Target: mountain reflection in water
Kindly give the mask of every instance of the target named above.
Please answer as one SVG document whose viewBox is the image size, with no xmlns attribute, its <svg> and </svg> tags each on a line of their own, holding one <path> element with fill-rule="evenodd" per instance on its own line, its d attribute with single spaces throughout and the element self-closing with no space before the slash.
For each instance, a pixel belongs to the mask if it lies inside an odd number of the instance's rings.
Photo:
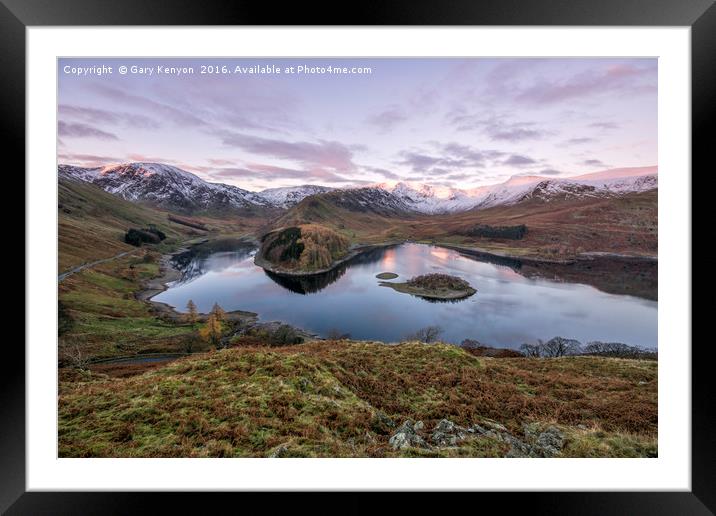
<svg viewBox="0 0 716 516">
<path fill-rule="evenodd" d="M 191 298 L 204 313 L 217 301 L 225 310 L 244 310 L 256 312 L 263 321 L 280 320 L 323 336 L 333 330 L 351 334 L 353 338 L 395 342 L 425 326 L 438 325 L 443 328 L 442 340 L 457 343 L 468 337 L 493 346 L 517 348 L 520 344 L 559 335 L 585 342 L 599 340 L 651 347 L 657 347 L 656 263 L 594 261 L 570 266 L 523 264 L 515 260 L 478 257 L 448 249 L 419 244 L 405 244 L 371 250 L 324 274 L 297 277 L 271 274 L 253 263 L 255 246 L 229 241 L 196 247 L 176 257 L 174 263 L 182 271 L 182 277 L 153 299 L 173 305 L 181 312 Z M 478 291 L 474 296 L 453 303 L 433 302 L 380 286 L 375 274 L 392 271 L 400 276 L 393 281 L 404 281 L 416 275 L 437 272 L 458 276 L 468 281 Z"/>
</svg>

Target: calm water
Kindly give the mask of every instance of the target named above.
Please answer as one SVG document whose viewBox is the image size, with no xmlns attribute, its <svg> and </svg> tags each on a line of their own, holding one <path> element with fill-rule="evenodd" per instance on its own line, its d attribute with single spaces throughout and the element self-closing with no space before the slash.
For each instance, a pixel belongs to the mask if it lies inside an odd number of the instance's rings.
<svg viewBox="0 0 716 516">
<path fill-rule="evenodd" d="M 179 257 L 178 265 L 183 271 L 183 277 L 153 299 L 172 305 L 182 312 L 191 298 L 202 312 L 207 312 L 216 301 L 226 310 L 244 310 L 258 313 L 262 321 L 280 320 L 321 335 L 335 329 L 356 339 L 372 339 L 394 342 L 424 326 L 439 325 L 444 329 L 442 340 L 458 343 L 469 337 L 491 346 L 518 348 L 521 343 L 561 336 L 576 339 L 584 343 L 594 340 L 623 342 L 632 345 L 657 348 L 657 302 L 630 296 L 607 294 L 587 285 L 528 278 L 507 266 L 483 262 L 451 250 L 421 244 L 405 244 L 364 254 L 330 274 L 303 279 L 288 279 L 270 274 L 253 264 L 254 248 L 233 246 L 233 250 L 195 252 Z M 465 278 L 478 292 L 474 296 L 458 302 L 433 302 L 380 286 L 375 274 L 388 271 L 400 274 L 394 281 L 404 281 L 418 274 L 440 272 Z"/>
</svg>

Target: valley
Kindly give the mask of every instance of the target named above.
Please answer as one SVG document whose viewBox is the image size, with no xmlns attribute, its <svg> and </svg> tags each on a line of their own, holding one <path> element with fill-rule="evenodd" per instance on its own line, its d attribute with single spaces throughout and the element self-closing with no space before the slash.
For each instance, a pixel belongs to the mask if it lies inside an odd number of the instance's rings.
<svg viewBox="0 0 716 516">
<path fill-rule="evenodd" d="M 595 187 L 580 193 L 562 184 L 555 196 L 539 181 L 504 203 L 452 211 L 391 188 L 328 189 L 307 186 L 261 192 L 205 185 L 195 175 L 163 165 L 128 164 L 103 175 L 97 170 L 60 166 L 58 210 L 59 275 L 59 305 L 60 456 L 500 456 L 529 452 L 529 431 L 544 432 L 553 424 L 564 440 L 558 456 L 649 456 L 656 453 L 656 361 L 585 355 L 527 359 L 518 351 L 520 343 L 560 335 L 586 343 L 604 338 L 655 349 L 655 335 L 628 322 L 641 319 L 649 329 L 656 312 L 657 188 L 643 189 L 647 175 L 619 183 L 618 193 Z M 477 294 L 442 305 L 380 286 L 376 274 L 387 271 L 399 273 L 398 284 L 421 273 L 444 272 L 471 279 Z M 504 433 L 466 435 L 457 447 L 443 447 L 421 431 L 427 447 L 394 448 L 389 442 L 405 419 L 437 428 L 444 417 L 464 429 L 491 423 L 504 426 Z M 226 311 L 218 344 L 200 337 L 215 302 Z M 460 342 L 469 340 L 518 353 L 519 358 L 478 357 Z M 166 238 L 136 247 L 123 241 L 130 228 L 159 230 Z M 425 328 L 441 326 L 433 344 L 425 344 Z M 187 299 L 199 305 L 196 319 L 186 319 Z M 394 382 L 405 389 L 379 400 L 376 392 L 392 392 Z M 637 422 L 626 419 L 632 409 L 647 415 Z M 602 320 L 611 320 L 613 335 L 602 334 Z M 589 399 L 583 405 L 571 401 L 577 390 Z M 429 365 L 431 373 L 423 378 L 412 369 Z M 504 406 L 526 407 L 504 417 Z M 494 204 L 497 188 L 480 199 Z M 100 398 L 107 409 L 87 411 Z M 640 394 L 625 406 L 636 384 Z"/>
</svg>

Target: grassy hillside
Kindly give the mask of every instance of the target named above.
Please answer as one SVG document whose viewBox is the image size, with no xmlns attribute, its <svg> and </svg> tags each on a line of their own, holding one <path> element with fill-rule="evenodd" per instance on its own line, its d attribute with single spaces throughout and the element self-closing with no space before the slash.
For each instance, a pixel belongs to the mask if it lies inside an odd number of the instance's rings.
<svg viewBox="0 0 716 516">
<path fill-rule="evenodd" d="M 67 278 L 59 284 L 60 324 L 59 361 L 64 365 L 78 353 L 85 359 L 94 359 L 157 352 L 183 352 L 186 347 L 186 339 L 192 338 L 197 325 L 180 324 L 160 318 L 150 304 L 135 298 L 135 293 L 140 289 L 143 282 L 159 275 L 158 253 L 137 248 L 132 254 L 79 272 Z"/>
<path fill-rule="evenodd" d="M 658 250 L 658 192 L 654 190 L 619 197 L 574 200 L 556 199 L 546 202 L 534 200 L 515 205 L 443 215 L 399 215 L 384 216 L 369 211 L 351 210 L 335 205 L 330 195 L 319 195 L 307 198 L 276 220 L 274 227 L 311 223 L 332 227 L 357 243 L 371 243 L 407 239 L 478 247 L 515 256 L 525 256 L 556 259 L 570 258 L 581 252 L 599 251 L 643 255 L 656 255 Z M 474 229 L 482 225 L 512 227 L 525 224 L 527 233 L 520 239 L 485 238 L 470 236 Z"/>
<path fill-rule="evenodd" d="M 124 233 L 131 227 L 145 227 L 152 223 L 166 233 L 169 242 L 182 237 L 187 233 L 178 226 L 169 222 L 165 214 L 124 200 L 108 193 L 93 185 L 60 179 L 58 187 L 58 226 L 59 268 L 61 272 L 84 263 L 116 255 L 124 251 L 133 250 L 132 246 L 123 242 Z"/>
<path fill-rule="evenodd" d="M 158 249 L 167 250 L 188 239 L 199 238 L 219 232 L 229 234 L 242 234 L 254 231 L 256 227 L 265 224 L 265 220 L 259 219 L 177 217 L 169 213 L 127 201 L 111 194 L 92 184 L 61 179 L 58 185 L 58 225 L 59 271 L 62 272 L 81 264 L 117 255 L 122 252 L 134 249 L 123 241 L 125 232 L 131 227 L 140 228 L 153 224 L 167 235 L 167 239 Z M 179 222 L 169 220 L 170 216 Z M 186 223 L 193 223 L 193 227 Z"/>
<path fill-rule="evenodd" d="M 568 357 L 556 359 L 509 359 L 477 358 L 454 345 L 407 343 L 395 346 L 364 342 L 329 341 L 279 348 L 258 347 L 229 349 L 183 359 L 131 378 L 112 378 L 96 373 L 61 373 L 59 405 L 59 456 L 92 456 L 133 457 L 175 456 L 332 456 L 503 456 L 509 452 L 509 434 L 523 440 L 551 426 L 565 438 L 560 456 L 655 456 L 657 448 L 657 362 L 593 357 Z M 419 431 L 429 440 L 431 429 L 443 418 L 465 427 L 477 424 L 501 430 L 480 435 L 471 433 L 454 446 L 395 449 L 387 442 L 404 420 L 422 421 L 425 429 Z"/>
</svg>

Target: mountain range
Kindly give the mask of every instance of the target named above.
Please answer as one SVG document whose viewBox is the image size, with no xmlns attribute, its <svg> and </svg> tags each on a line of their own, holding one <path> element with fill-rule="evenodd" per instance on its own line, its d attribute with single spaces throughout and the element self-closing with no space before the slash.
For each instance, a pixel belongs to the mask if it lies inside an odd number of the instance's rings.
<svg viewBox="0 0 716 516">
<path fill-rule="evenodd" d="M 656 166 L 613 169 L 566 178 L 519 175 L 499 184 L 469 189 L 462 189 L 409 182 L 380 183 L 358 187 L 337 189 L 315 185 L 275 188 L 254 192 L 231 185 L 208 182 L 189 172 L 167 164 L 135 162 L 94 168 L 58 165 L 58 177 L 95 184 L 106 191 L 131 201 L 147 203 L 162 208 L 185 213 L 234 211 L 251 212 L 270 209 L 283 210 L 290 208 L 309 196 L 328 194 L 334 204 L 353 211 L 371 211 L 384 215 L 401 212 L 431 214 L 453 213 L 504 205 L 512 205 L 528 200 L 548 201 L 556 199 L 612 197 L 630 193 L 647 191 L 658 188 L 658 170 Z"/>
</svg>

